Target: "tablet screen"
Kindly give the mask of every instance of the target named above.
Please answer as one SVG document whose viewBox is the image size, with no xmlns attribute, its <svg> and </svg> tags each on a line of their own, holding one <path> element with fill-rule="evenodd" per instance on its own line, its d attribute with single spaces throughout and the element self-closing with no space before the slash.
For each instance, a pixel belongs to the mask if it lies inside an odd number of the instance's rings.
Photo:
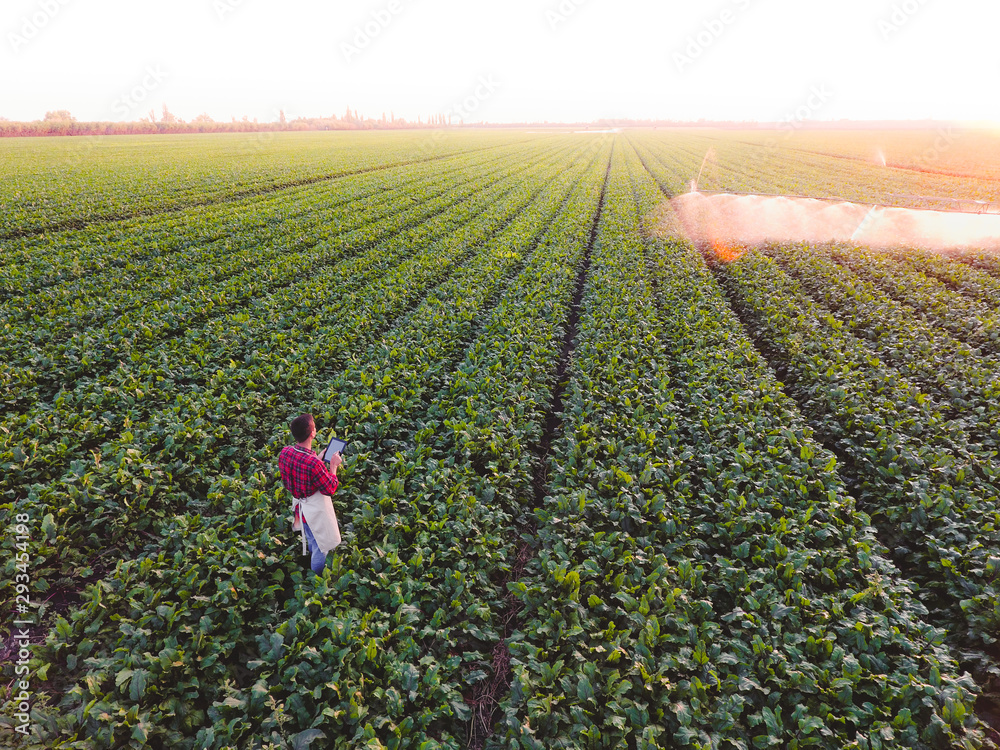
<svg viewBox="0 0 1000 750">
<path fill-rule="evenodd" d="M 333 455 L 337 453 L 342 453 L 346 446 L 346 442 L 333 437 L 325 450 L 322 459 L 323 461 L 328 462 L 332 459 Z"/>
</svg>

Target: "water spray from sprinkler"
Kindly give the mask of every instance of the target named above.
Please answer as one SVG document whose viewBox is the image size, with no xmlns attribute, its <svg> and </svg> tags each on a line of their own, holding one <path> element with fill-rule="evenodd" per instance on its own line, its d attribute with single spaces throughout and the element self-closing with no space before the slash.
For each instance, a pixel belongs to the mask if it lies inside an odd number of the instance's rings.
<svg viewBox="0 0 1000 750">
<path fill-rule="evenodd" d="M 856 203 L 835 199 L 737 194 L 687 193 L 672 199 L 671 206 L 689 240 L 702 249 L 712 249 L 717 258 L 725 262 L 736 259 L 745 247 L 775 242 L 817 243 L 838 242 L 856 242 L 868 247 L 914 247 L 938 250 L 966 247 L 987 249 L 1000 248 L 1000 214 L 950 210 L 937 210 Z"/>
<path fill-rule="evenodd" d="M 849 240 L 856 243 L 868 228 L 869 229 L 874 222 L 878 221 L 879 215 L 878 206 L 874 205 L 868 212 L 862 220 L 855 231 Z"/>
<path fill-rule="evenodd" d="M 705 166 L 709 159 L 715 160 L 716 156 L 714 148 L 709 148 L 703 160 L 697 178 L 691 182 L 691 192 L 698 192 L 698 185 Z"/>
</svg>

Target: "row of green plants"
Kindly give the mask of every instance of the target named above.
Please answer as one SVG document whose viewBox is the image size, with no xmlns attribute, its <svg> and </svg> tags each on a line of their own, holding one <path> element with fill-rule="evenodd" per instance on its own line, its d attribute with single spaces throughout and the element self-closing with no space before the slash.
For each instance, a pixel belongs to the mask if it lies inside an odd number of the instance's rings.
<svg viewBox="0 0 1000 750">
<path fill-rule="evenodd" d="M 501 297 L 482 329 L 435 393 L 424 393 L 426 412 L 412 426 L 407 439 L 391 443 L 398 451 L 372 455 L 361 475 L 381 477 L 359 493 L 365 505 L 357 512 L 372 519 L 367 532 L 403 557 L 408 555 L 422 579 L 415 601 L 425 627 L 415 652 L 424 656 L 422 663 L 433 665 L 433 685 L 462 702 L 438 712 L 436 728 L 424 723 L 413 730 L 403 717 L 417 715 L 411 706 L 383 705 L 379 691 L 365 694 L 377 719 L 372 729 L 390 747 L 465 747 L 469 739 L 470 693 L 491 674 L 490 653 L 503 631 L 505 587 L 498 584 L 507 575 L 519 545 L 523 497 L 530 489 L 536 459 L 532 452 L 554 386 L 553 374 L 561 343 L 560 324 L 568 316 L 568 304 L 586 242 L 586 227 L 595 208 L 595 188 L 608 156 L 604 148 L 557 222 L 547 231 L 525 267 Z M 397 395 L 404 403 L 421 395 L 411 376 L 390 372 L 377 390 Z M 326 736 L 347 746 L 356 727 L 349 717 L 334 716 L 322 724 Z M 387 682 L 413 702 L 404 671 L 391 670 Z M 355 398 L 367 404 L 373 389 L 361 387 L 339 403 L 341 416 Z M 387 418 L 378 412 L 365 428 L 382 430 Z M 287 690 L 274 675 L 275 690 Z"/>
<path fill-rule="evenodd" d="M 239 303 L 194 266 L 189 289 L 205 286 L 218 314 L 188 318 L 190 331 L 153 337 L 115 370 L 100 369 L 14 419 L 16 438 L 0 443 L 5 513 L 29 513 L 38 545 L 32 583 L 46 595 L 82 591 L 39 650 L 33 685 L 48 697 L 36 706 L 34 747 L 275 747 L 456 748 L 468 746 L 484 687 L 501 678 L 506 655 L 512 658 L 513 678 L 489 747 L 982 747 L 971 678 L 961 673 L 942 632 L 925 623 L 927 590 L 912 591 L 879 541 L 853 499 L 854 460 L 822 447 L 806 425 L 818 412 L 790 400 L 748 340 L 699 254 L 686 243 L 640 240 L 641 222 L 676 177 L 641 144 L 620 136 L 587 147 L 564 140 L 466 162 L 450 178 L 415 169 L 405 191 L 442 205 L 388 231 L 366 236 L 345 208 L 383 204 L 386 223 L 401 215 L 358 179 L 360 201 L 340 200 L 338 225 L 311 222 L 300 204 L 320 199 L 308 189 L 284 203 L 291 229 L 333 253 L 318 275 L 322 285 L 272 283 Z M 336 503 L 347 542 L 318 582 L 304 575 L 275 463 L 290 418 L 305 404 L 353 445 Z M 543 467 L 539 454 L 579 279 L 588 279 L 553 458 Z M 972 520 L 957 504 L 931 508 L 931 521 L 909 531 L 945 535 L 949 561 Z M 985 513 L 971 545 L 973 566 L 946 593 L 996 580 L 995 559 L 981 553 L 996 523 Z M 933 428 L 969 446 L 969 435 L 937 414 L 936 398 L 927 397 Z M 989 587 L 971 606 L 970 628 L 988 626 Z M 791 335 L 797 343 L 832 323 L 830 314 Z M 549 476 L 548 496 L 535 508 L 536 483 Z M 528 544 L 538 556 L 514 581 Z M 963 474 L 953 497 L 967 502 L 971 492 Z M 693 145 L 670 164 L 701 161 Z M 876 432 L 895 454 L 899 437 Z M 232 225 L 218 209 L 216 231 Z M 245 276 L 253 284 L 271 260 Z M 985 648 L 982 637 L 962 657 Z M 810 367 L 836 369 L 817 357 Z"/>
<path fill-rule="evenodd" d="M 972 175 L 963 176 L 934 174 L 917 170 L 888 169 L 871 161 L 799 148 L 791 131 L 728 133 L 707 130 L 682 133 L 670 132 L 631 131 L 625 136 L 643 155 L 652 154 L 671 174 L 664 181 L 654 170 L 654 176 L 670 196 L 687 191 L 687 185 L 700 174 L 699 186 L 701 190 L 837 198 L 862 204 L 918 206 L 934 209 L 949 208 L 949 199 L 967 200 L 972 197 L 989 201 L 996 189 L 994 182 Z M 676 191 L 677 182 L 684 182 L 684 190 Z"/>
<path fill-rule="evenodd" d="M 11 388 L 15 408 L 49 399 L 67 384 L 91 377 L 97 381 L 126 358 L 133 370 L 149 352 L 162 352 L 165 342 L 190 345 L 190 329 L 201 332 L 227 324 L 244 311 L 248 303 L 314 283 L 322 283 L 322 275 L 356 258 L 373 246 L 401 235 L 405 242 L 407 232 L 469 200 L 482 197 L 494 182 L 510 172 L 509 161 L 483 171 L 490 179 L 465 184 L 466 166 L 450 173 L 440 185 L 436 179 L 406 194 L 388 194 L 370 202 L 370 210 L 360 211 L 352 204 L 335 211 L 320 210 L 317 217 L 294 223 L 299 234 L 295 243 L 289 241 L 287 225 L 277 225 L 271 238 L 252 226 L 253 221 L 228 237 L 227 244 L 239 243 L 246 251 L 258 242 L 255 260 L 246 267 L 237 260 L 224 280 L 195 288 L 166 299 L 146 302 L 141 291 L 135 309 L 116 311 L 116 315 L 102 325 L 63 322 L 74 317 L 39 318 L 12 325 L 4 350 L 7 371 L 15 381 Z M 303 200 L 309 206 L 322 205 L 323 194 Z M 412 194 L 420 194 L 425 200 L 415 204 Z M 183 278 L 187 275 L 183 269 L 176 275 Z"/>
<path fill-rule="evenodd" d="M 931 396 L 949 419 L 957 421 L 970 437 L 970 450 L 982 452 L 988 462 L 1000 448 L 1000 362 L 994 357 L 982 357 L 966 343 L 914 315 L 910 307 L 893 299 L 876 286 L 833 261 L 829 247 L 822 246 L 774 245 L 764 249 L 819 305 L 834 316 L 851 334 L 869 345 L 879 357 Z"/>
<path fill-rule="evenodd" d="M 520 159 L 539 152 L 535 149 L 509 147 L 470 156 L 453 157 L 433 163 L 395 167 L 230 202 L 202 206 L 175 213 L 104 224 L 8 241 L 3 249 L 8 261 L 1 267 L 4 280 L 0 293 L 6 299 L 0 310 L 15 321 L 40 316 L 101 321 L 107 309 L 122 311 L 130 309 L 131 297 L 118 300 L 115 295 L 155 294 L 156 287 L 133 288 L 135 284 L 168 283 L 176 280 L 166 271 L 190 271 L 192 266 L 224 258 L 232 249 L 241 247 L 239 229 L 252 230 L 264 244 L 275 236 L 281 225 L 314 234 L 321 224 L 326 231 L 315 239 L 319 241 L 342 230 L 341 225 L 353 218 L 364 219 L 357 210 L 390 191 L 421 188 L 425 191 L 433 184 L 446 184 L 455 172 L 517 155 Z M 353 214 L 342 211 L 349 204 L 354 206 Z M 287 239 L 300 239 L 293 233 Z"/>
<path fill-rule="evenodd" d="M 105 442 L 106 434 L 115 434 L 158 413 L 181 413 L 182 396 L 196 398 L 205 388 L 216 391 L 227 382 L 233 390 L 233 398 L 252 404 L 269 376 L 251 377 L 255 368 L 285 363 L 279 370 L 279 382 L 293 388 L 296 375 L 309 369 L 298 360 L 303 356 L 333 357 L 337 339 L 327 325 L 338 303 L 350 307 L 366 301 L 366 286 L 374 282 L 384 284 L 386 272 L 413 267 L 416 252 L 428 253 L 427 244 L 464 229 L 472 218 L 483 217 L 483 221 L 499 221 L 503 216 L 493 217 L 495 201 L 519 188 L 520 167 L 509 164 L 479 176 L 475 190 L 456 184 L 456 189 L 468 200 L 441 198 L 436 211 L 428 219 L 400 232 L 386 232 L 376 224 L 341 237 L 327 252 L 333 261 L 306 277 L 283 286 L 277 278 L 270 293 L 255 299 L 249 307 L 239 308 L 168 338 L 97 378 L 76 380 L 71 390 L 60 392 L 51 403 L 41 402 L 4 424 L 6 430 L 0 439 L 0 458 L 7 464 L 0 486 L 8 499 L 20 487 L 53 479 L 64 472 L 72 460 L 85 460 Z M 310 332 L 308 339 L 293 334 L 297 328 Z M 310 333 L 319 326 L 327 332 L 325 337 Z M 316 262 L 322 265 L 324 254 Z"/>
<path fill-rule="evenodd" d="M 352 199 L 351 188 L 359 184 L 372 186 L 376 180 L 397 173 L 399 168 L 385 171 L 342 178 L 328 184 L 309 185 L 236 201 L 194 207 L 181 211 L 114 222 L 100 223 L 6 241 L 4 245 L 6 262 L 2 266 L 4 310 L 24 317 L 35 312 L 74 312 L 76 299 L 120 290 L 119 284 L 130 285 L 145 279 L 142 275 L 144 268 L 154 273 L 157 264 L 168 264 L 173 256 L 186 265 L 189 253 L 219 250 L 211 246 L 243 226 L 260 231 L 269 229 L 277 221 L 303 215 L 317 208 L 302 199 L 309 196 L 326 210 Z M 22 301 L 30 302 L 28 307 L 20 307 Z"/>
<path fill-rule="evenodd" d="M 196 511 L 208 508 L 212 473 L 240 473 L 252 451 L 245 446 L 265 443 L 273 434 L 274 414 L 282 414 L 318 381 L 346 365 L 353 350 L 378 336 L 530 203 L 562 163 L 521 169 L 480 199 L 479 205 L 454 206 L 447 221 L 437 219 L 414 231 L 407 244 L 397 239 L 364 255 L 368 265 L 348 267 L 341 283 L 312 285 L 272 298 L 270 308 L 260 300 L 253 317 L 243 313 L 245 332 L 238 351 L 224 348 L 224 333 L 220 330 L 216 349 L 196 348 L 194 355 L 174 352 L 160 360 L 163 367 L 175 367 L 188 356 L 190 379 L 182 386 L 147 375 L 147 381 L 128 374 L 137 391 L 91 391 L 98 417 L 93 434 L 61 431 L 60 424 L 80 417 L 73 404 L 55 403 L 64 412 L 53 415 L 50 424 L 27 423 L 27 430 L 53 429 L 54 440 L 39 442 L 34 453 L 15 464 L 11 459 L 3 479 L 9 504 L 26 501 L 39 518 L 51 513 L 57 526 L 66 528 L 66 549 L 59 555 L 39 555 L 32 573 L 36 588 L 67 589 L 93 574 L 91 557 L 103 550 L 105 563 L 142 547 L 143 535 L 151 532 L 157 520 L 187 506 Z"/>
<path fill-rule="evenodd" d="M 186 512 L 164 526 L 165 552 L 123 566 L 95 589 L 107 588 L 99 604 L 91 599 L 72 622 L 58 625 L 48 643 L 58 666 L 89 643 L 97 650 L 60 706 L 43 721 L 52 738 L 81 731 L 103 746 L 133 738 L 196 747 L 222 747 L 230 744 L 290 747 L 316 736 L 326 747 L 462 747 L 468 710 L 460 689 L 476 676 L 495 634 L 496 576 L 502 572 L 511 548 L 509 510 L 495 500 L 503 480 L 456 457 L 456 442 L 466 444 L 468 430 L 457 430 L 457 413 L 476 402 L 463 376 L 479 389 L 502 383 L 501 398 L 515 388 L 530 409 L 506 421 L 479 417 L 501 435 L 514 430 L 526 444 L 551 386 L 551 367 L 534 366 L 520 380 L 487 377 L 502 366 L 525 367 L 524 351 L 543 353 L 524 339 L 553 332 L 571 284 L 564 262 L 580 255 L 579 242 L 568 243 L 593 205 L 593 184 L 606 154 L 585 172 L 570 165 L 531 207 L 394 328 L 330 381 L 318 380 L 312 398 L 322 404 L 321 422 L 334 422 L 358 449 L 343 480 L 349 549 L 335 554 L 334 568 L 315 585 L 282 572 L 290 559 L 286 499 L 269 471 L 220 481 L 219 507 L 231 509 L 211 520 Z M 282 440 L 271 440 L 254 458 L 272 465 Z M 165 648 L 173 659 L 137 659 L 133 654 Z M 497 412 L 508 407 L 502 400 L 484 403 Z M 558 218 L 539 243 L 539 235 L 557 212 Z M 120 615 L 109 623 L 104 618 L 108 609 Z M 165 622 L 160 607 L 175 616 Z"/>
<path fill-rule="evenodd" d="M 998 665 L 987 654 L 1000 630 L 1000 493 L 996 463 L 969 436 L 961 421 L 949 419 L 940 404 L 895 368 L 885 362 L 846 325 L 823 310 L 770 257 L 750 251 L 737 260 L 718 269 L 737 310 L 823 442 L 836 452 L 862 509 L 870 515 L 880 537 L 902 571 L 918 585 L 917 596 L 930 611 L 929 620 L 945 628 L 962 661 L 983 676 L 998 673 Z"/>
<path fill-rule="evenodd" d="M 682 155 L 677 149 L 653 154 L 647 142 L 630 134 L 628 139 L 629 145 L 635 152 L 643 166 L 655 180 L 660 190 L 669 198 L 688 192 L 691 186 L 691 180 L 696 178 L 698 165 L 694 159 L 698 158 L 692 153 Z"/>
<path fill-rule="evenodd" d="M 1000 258 L 996 251 L 982 250 L 970 250 L 951 253 L 951 257 L 976 269 L 988 273 L 994 277 L 1000 277 Z"/>
<path fill-rule="evenodd" d="M 522 623 L 510 642 L 514 683 L 495 736 L 487 747 L 666 747 L 672 738 L 664 674 L 650 663 L 648 647 L 666 630 L 659 617 L 675 604 L 667 562 L 672 550 L 661 539 L 650 540 L 653 529 L 671 526 L 666 498 L 643 494 L 642 485 L 669 481 L 670 468 L 653 449 L 660 435 L 671 431 L 670 406 L 658 391 L 667 365 L 653 322 L 655 315 L 642 269 L 641 245 L 635 253 L 634 202 L 621 155 L 612 166 L 580 310 L 579 331 L 573 345 L 561 422 L 548 472 L 551 481 L 541 508 L 537 508 L 537 555 L 510 588 L 523 603 Z M 618 489 L 629 485 L 627 496 Z"/>
<path fill-rule="evenodd" d="M 877 251 L 860 248 L 833 246 L 832 251 L 833 258 L 864 278 L 874 283 L 893 297 L 913 309 L 915 314 L 928 323 L 947 331 L 960 338 L 986 355 L 1000 356 L 1000 310 L 948 288 L 944 283 L 919 271 L 900 264 L 892 258 Z"/>
<path fill-rule="evenodd" d="M 0 141 L 0 237 L 50 229 L 68 223 L 79 224 L 180 210 L 207 202 L 224 201 L 238 194 L 264 192 L 315 180 L 535 140 L 546 136 L 507 132 L 452 132 L 444 136 L 427 130 L 389 133 L 268 133 L 101 137 L 7 138 Z"/>
<path fill-rule="evenodd" d="M 524 602 L 525 622 L 509 644 L 514 657 L 514 683 L 493 748 L 622 747 L 763 748 L 980 747 L 984 740 L 972 712 L 976 686 L 942 644 L 942 634 L 921 620 L 922 609 L 839 478 L 836 458 L 821 447 L 747 338 L 697 252 L 686 243 L 641 241 L 640 219 L 661 197 L 635 154 L 626 154 L 615 163 L 598 232 L 570 373 L 563 434 L 555 446 L 551 469 L 552 486 L 538 515 L 539 554 L 521 580 L 510 586 Z"/>
<path fill-rule="evenodd" d="M 882 195 L 864 167 L 824 157 L 802 155 L 784 148 L 779 138 L 770 145 L 755 145 L 732 139 L 720 139 L 703 136 L 690 136 L 682 149 L 657 134 L 641 133 L 628 136 L 653 176 L 669 196 L 688 191 L 691 182 L 700 175 L 697 187 L 702 190 L 766 194 L 783 194 L 842 197 L 846 199 L 865 200 L 871 195 Z M 683 179 L 684 190 L 676 191 L 676 185 Z"/>
<path fill-rule="evenodd" d="M 988 274 L 988 268 L 977 267 L 978 258 L 992 258 L 996 268 L 1000 269 L 1000 257 L 996 253 L 960 252 L 950 257 L 938 252 L 914 249 L 894 248 L 886 251 L 894 258 L 911 266 L 920 272 L 938 279 L 952 289 L 985 302 L 995 308 L 1000 308 L 1000 279 Z M 969 262 L 961 262 L 965 258 Z"/>
</svg>

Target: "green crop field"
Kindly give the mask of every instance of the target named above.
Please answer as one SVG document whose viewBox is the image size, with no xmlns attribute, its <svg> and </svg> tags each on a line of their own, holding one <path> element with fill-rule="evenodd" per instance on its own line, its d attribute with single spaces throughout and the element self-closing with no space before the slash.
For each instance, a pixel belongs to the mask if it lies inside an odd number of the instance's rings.
<svg viewBox="0 0 1000 750">
<path fill-rule="evenodd" d="M 0 140 L 0 507 L 3 522 L 1 741 L 22 748 L 474 748 L 779 749 L 998 748 L 1000 718 L 1000 254 L 988 251 L 881 250 L 834 243 L 764 245 L 724 257 L 677 234 L 669 202 L 700 173 L 703 190 L 843 198 L 865 204 L 938 206 L 950 200 L 1000 203 L 1000 137 L 986 133 L 788 133 L 694 130 L 582 133 L 494 131 L 308 133 Z M 334 501 L 345 537 L 320 580 L 309 577 L 276 465 L 292 418 L 305 410 L 351 445 Z M 24 681 L 32 694 L 30 735 L 14 713 Z"/>
</svg>

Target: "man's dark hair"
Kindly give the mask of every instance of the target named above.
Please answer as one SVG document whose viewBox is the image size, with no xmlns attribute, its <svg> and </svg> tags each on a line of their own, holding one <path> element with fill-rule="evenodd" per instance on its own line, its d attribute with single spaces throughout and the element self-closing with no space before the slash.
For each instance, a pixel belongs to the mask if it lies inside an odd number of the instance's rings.
<svg viewBox="0 0 1000 750">
<path fill-rule="evenodd" d="M 308 438 L 315 423 L 313 415 L 307 413 L 299 416 L 292 420 L 290 424 L 290 428 L 293 436 L 297 442 L 302 442 Z"/>
</svg>

